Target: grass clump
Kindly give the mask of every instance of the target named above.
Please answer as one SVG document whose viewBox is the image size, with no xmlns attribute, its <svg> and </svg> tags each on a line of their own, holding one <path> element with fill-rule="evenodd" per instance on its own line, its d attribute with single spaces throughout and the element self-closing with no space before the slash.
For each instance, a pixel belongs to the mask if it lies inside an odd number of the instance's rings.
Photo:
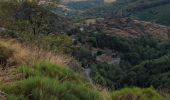
<svg viewBox="0 0 170 100">
<path fill-rule="evenodd" d="M 63 82 L 64 81 L 70 81 L 78 83 L 86 81 L 85 80 L 85 78 L 84 78 L 80 75 L 76 73 L 68 68 L 64 66 L 47 63 L 39 63 L 41 64 L 37 64 L 30 67 L 26 66 L 24 66 L 18 67 L 18 71 L 22 73 L 24 78 L 39 76 L 54 78 L 58 80 Z"/>
<path fill-rule="evenodd" d="M 4 39 L 0 38 L 0 47 L 2 44 L 3 51 L 5 52 L 9 51 L 3 48 L 6 48 L 13 51 L 13 55 L 12 55 L 14 60 L 16 61 L 18 65 L 30 65 L 28 66 L 34 65 L 40 62 L 47 61 L 54 64 L 65 65 L 69 65 L 72 60 L 73 63 L 77 63 L 76 62 L 73 58 L 62 53 L 59 53 L 61 54 L 51 52 L 37 47 L 36 46 L 24 43 L 21 43 L 19 42 L 14 39 Z M 0 48 L 1 50 L 1 46 Z"/>
<path fill-rule="evenodd" d="M 0 44 L 0 58 L 9 58 L 13 53 L 13 51 L 12 50 L 7 48 Z"/>
<path fill-rule="evenodd" d="M 23 80 L 17 81 L 15 83 L 8 85 L 2 85 L 0 86 L 0 90 L 2 90 L 9 95 L 6 97 L 10 100 L 101 100 L 99 93 L 94 90 L 90 89 L 93 88 L 79 75 L 75 73 L 71 70 L 60 66 L 47 63 L 40 63 L 42 64 L 38 64 L 31 67 L 23 66 L 18 68 L 18 71 L 22 73 L 23 75 Z"/>
<path fill-rule="evenodd" d="M 10 59 L 13 54 L 13 51 L 12 50 L 7 48 L 2 45 L 1 44 L 0 42 L 0 68 L 1 68 L 5 69 L 8 65 L 9 61 L 9 57 Z"/>
<path fill-rule="evenodd" d="M 122 89 L 118 91 L 113 92 L 111 95 L 111 100 L 166 100 L 166 98 L 165 98 L 160 95 L 152 88 L 142 88 L 144 89 L 138 88 L 126 88 Z"/>
<path fill-rule="evenodd" d="M 50 78 L 44 77 L 31 77 L 27 79 L 17 82 L 13 85 L 9 86 L 5 86 L 4 91 L 11 95 L 7 98 L 15 97 L 13 98 L 19 98 L 15 100 L 98 100 L 100 99 L 98 95 L 98 94 L 90 89 L 85 87 L 85 86 L 78 84 L 74 84 L 70 82 L 64 82 L 62 83 L 56 80 Z"/>
</svg>

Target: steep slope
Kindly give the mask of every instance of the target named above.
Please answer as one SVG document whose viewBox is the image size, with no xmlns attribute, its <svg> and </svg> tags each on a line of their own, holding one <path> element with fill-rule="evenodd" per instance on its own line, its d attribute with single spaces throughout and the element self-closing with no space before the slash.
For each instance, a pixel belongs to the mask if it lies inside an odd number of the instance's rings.
<svg viewBox="0 0 170 100">
<path fill-rule="evenodd" d="M 64 66 L 71 65 L 68 63 L 72 62 L 73 64 L 73 58 L 70 57 L 63 54 L 57 54 L 37 48 L 37 47 L 29 45 L 29 46 L 26 44 L 22 44 L 16 41 L 17 40 L 9 39 L 2 39 L 1 37 L 0 41 L 1 55 L 0 64 L 1 68 L 0 69 L 1 74 L 0 75 L 0 82 L 8 82 L 15 81 L 15 77 L 17 79 L 18 76 L 17 75 L 14 71 L 16 66 L 24 64 L 27 65 L 33 65 L 39 62 L 47 61 L 51 63 L 60 65 Z M 5 71 L 3 70 L 6 69 Z"/>
<path fill-rule="evenodd" d="M 101 100 L 99 95 L 98 92 L 95 91 L 90 89 L 90 85 L 79 75 L 71 70 L 60 66 L 47 63 L 43 63 L 32 66 L 22 66 L 18 68 L 18 72 L 22 74 L 22 80 L 14 82 L 14 83 L 10 85 L 4 84 L 1 85 L 0 88 L 1 89 L 7 93 L 7 99 L 18 100 L 22 99 L 30 100 L 34 99 L 45 100 L 52 100 L 56 99 L 67 100 L 76 100 L 74 99 L 81 100 Z"/>
<path fill-rule="evenodd" d="M 7 66 L 4 66 L 5 70 L 3 69 L 0 70 L 0 99 L 2 100 L 6 100 L 10 99 L 15 100 L 26 99 L 30 100 L 29 98 L 35 99 L 46 100 L 47 98 L 50 100 L 54 100 L 54 98 L 58 98 L 64 100 L 75 100 L 75 98 L 78 100 L 110 100 L 110 95 L 108 91 L 101 91 L 102 95 L 92 86 L 90 84 L 86 79 L 85 77 L 73 71 L 68 67 L 64 67 L 68 65 L 71 66 L 68 62 L 74 62 L 69 58 L 63 55 L 57 55 L 53 53 L 36 48 L 32 46 L 27 47 L 26 44 L 22 44 L 16 41 L 17 40 L 3 39 L 1 37 L 0 41 L 1 49 L 0 55 L 7 56 L 9 56 L 7 60 Z M 166 99 L 162 96 L 156 93 L 157 92 L 153 89 L 149 89 L 149 90 L 146 94 L 150 93 L 152 96 L 148 95 L 147 97 L 144 92 L 144 94 L 139 94 L 143 91 L 147 91 L 148 89 L 136 90 L 140 93 L 138 94 L 131 94 L 131 91 L 134 91 L 134 89 L 129 88 L 127 92 L 127 89 L 125 94 L 115 95 L 120 91 L 113 92 L 111 100 L 116 100 L 113 98 L 117 98 L 121 97 L 125 100 L 129 100 L 126 96 L 130 94 L 135 97 L 140 95 L 141 99 L 141 100 L 145 100 L 145 98 L 150 98 L 150 100 L 156 100 L 152 98 L 157 98 L 157 100 L 164 100 Z M 50 62 L 54 64 L 46 63 L 38 63 L 43 61 Z M 1 63 L 2 65 L 2 59 L 0 59 Z M 12 52 L 14 53 L 9 53 Z M 43 94 L 38 94 L 41 93 Z"/>
</svg>

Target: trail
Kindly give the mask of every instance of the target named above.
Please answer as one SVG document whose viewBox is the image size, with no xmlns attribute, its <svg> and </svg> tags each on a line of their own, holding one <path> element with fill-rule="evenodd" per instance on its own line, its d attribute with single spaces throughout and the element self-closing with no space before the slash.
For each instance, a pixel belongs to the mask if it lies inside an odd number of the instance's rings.
<svg viewBox="0 0 170 100">
<path fill-rule="evenodd" d="M 90 83 L 90 84 L 94 85 L 93 82 L 92 78 L 91 80 L 90 72 L 91 74 L 91 69 L 89 68 L 85 68 L 85 72 L 86 76 Z"/>
</svg>

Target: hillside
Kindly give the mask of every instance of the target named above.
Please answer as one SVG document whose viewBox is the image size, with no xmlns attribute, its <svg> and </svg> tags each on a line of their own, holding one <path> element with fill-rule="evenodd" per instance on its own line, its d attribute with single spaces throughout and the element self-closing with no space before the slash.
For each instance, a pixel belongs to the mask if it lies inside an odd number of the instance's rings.
<svg viewBox="0 0 170 100">
<path fill-rule="evenodd" d="M 82 18 L 81 14 L 82 14 L 88 10 L 91 9 L 99 8 L 105 6 L 105 5 L 109 5 L 115 2 L 117 0 L 62 0 L 61 3 L 61 5 L 59 6 L 54 9 L 53 9 L 55 13 L 60 14 L 58 15 L 64 16 L 69 18 L 73 18 L 76 17 L 76 18 L 81 16 Z"/>
<path fill-rule="evenodd" d="M 106 34 L 112 36 L 116 35 L 125 37 L 129 37 L 134 38 L 142 36 L 145 37 L 151 37 L 159 39 L 163 39 L 164 40 L 169 39 L 170 32 L 170 28 L 166 26 L 157 24 L 156 23 L 146 22 L 147 21 L 134 20 L 130 18 L 126 17 L 122 18 L 97 18 L 87 19 L 79 22 L 84 23 L 79 26 L 80 27 L 84 27 L 84 31 L 93 32 L 95 32 L 97 30 L 104 33 L 108 33 Z"/>
<path fill-rule="evenodd" d="M 148 21 L 157 23 L 165 25 L 169 25 L 169 10 L 168 10 L 170 6 L 169 7 L 170 3 L 169 0 L 149 0 L 151 1 L 145 0 L 118 0 L 113 4 L 111 5 L 98 8 L 91 9 L 83 13 L 83 15 L 92 16 L 105 16 L 112 15 L 113 17 L 120 16 L 128 16 L 135 19 Z"/>
<path fill-rule="evenodd" d="M 90 89 L 88 84 L 85 78 L 77 73 L 76 73 L 67 67 L 66 66 L 71 62 L 68 57 L 64 57 L 64 55 L 57 55 L 41 50 L 30 48 L 24 47 L 27 45 L 22 46 L 18 43 L 13 40 L 12 39 L 10 43 L 9 41 L 2 39 L 0 41 L 1 48 L 0 46 L 1 54 L 0 52 L 1 59 L 0 59 L 3 69 L 0 69 L 0 90 L 5 91 L 0 93 L 0 99 L 3 100 L 18 100 L 22 99 L 31 100 L 37 99 L 41 100 L 45 100 L 48 98 L 49 100 L 53 100 L 57 98 L 59 99 L 66 100 L 71 97 L 72 99 L 73 100 L 76 98 L 80 100 L 80 98 L 84 100 L 100 100 L 99 97 L 100 97 L 97 92 Z M 90 94 L 83 95 L 85 91 L 89 93 Z M 6 65 L 3 63 L 7 63 Z M 70 92 L 65 92 L 68 91 Z"/>
<path fill-rule="evenodd" d="M 155 7 L 166 4 L 170 4 L 165 0 L 146 1 L 144 0 L 119 0 L 114 3 L 116 9 L 113 9 L 112 3 L 107 4 L 103 4 L 104 0 L 74 1 L 70 0 L 65 2 L 65 5 L 59 4 L 55 0 L 41 4 L 37 1 L 24 0 L 20 1 L 16 0 L 1 0 L 0 3 L 0 100 L 169 100 L 170 96 L 170 46 L 170 30 L 169 26 L 159 24 L 159 23 L 143 21 L 131 16 L 138 11 L 141 11 Z M 67 10 L 74 10 L 73 16 L 75 17 L 67 15 Z M 57 7 L 61 8 L 58 12 L 54 11 Z M 109 12 L 101 13 L 103 8 Z M 90 14 L 91 12 L 95 12 L 100 9 L 101 12 Z M 69 8 L 70 4 L 77 8 Z M 111 15 L 110 11 L 114 12 L 115 16 Z M 87 16 L 82 14 L 87 14 L 86 11 L 89 11 Z M 77 3 L 81 3 L 81 5 L 76 6 Z M 64 9 L 64 16 L 61 16 L 63 12 Z M 88 5 L 89 3 L 93 5 Z"/>
<path fill-rule="evenodd" d="M 169 54 L 169 28 L 166 26 L 160 25 L 153 23 L 142 21 L 135 20 L 128 18 L 113 18 L 115 19 L 109 18 L 108 19 L 102 18 L 98 18 L 96 19 L 88 19 L 81 21 L 78 25 L 73 31 L 78 33 L 73 34 L 75 41 L 76 48 L 74 49 L 73 54 L 82 63 L 83 67 L 91 69 L 91 76 L 94 82 L 101 85 L 109 88 L 110 89 L 119 89 L 123 87 L 130 86 L 134 86 L 145 87 L 152 86 L 158 88 L 161 84 L 161 83 L 158 82 L 159 85 L 153 84 L 155 83 L 148 83 L 155 80 L 156 79 L 150 80 L 148 78 L 142 81 L 136 82 L 135 80 L 139 79 L 140 80 L 142 76 L 137 78 L 138 79 L 127 80 L 134 75 L 134 77 L 140 76 L 138 72 L 144 77 L 150 75 L 154 67 L 149 68 L 151 69 L 145 69 L 146 66 L 142 66 L 138 69 L 141 69 L 128 72 L 128 70 L 135 68 L 136 65 L 139 65 L 145 61 L 153 61 L 154 59 L 158 59 Z M 165 84 L 161 89 L 165 86 L 165 90 L 169 90 L 168 85 L 168 74 L 165 73 L 169 71 L 169 67 L 167 65 L 166 71 L 162 72 L 161 70 L 157 70 L 157 73 L 153 73 L 152 72 L 152 77 L 158 73 L 165 74 L 166 79 L 163 84 Z M 164 65 L 169 64 L 165 63 L 159 64 L 161 69 Z M 127 78 L 128 74 L 132 75 Z M 147 74 L 141 74 L 145 72 L 145 70 Z M 147 65 L 151 67 L 151 64 Z M 143 84 L 147 83 L 149 84 Z"/>
<path fill-rule="evenodd" d="M 21 46 L 21 44 L 15 40 L 0 39 L 0 44 L 1 66 L 5 68 L 0 70 L 0 99 L 3 100 L 19 100 L 24 99 L 29 100 L 33 100 L 37 99 L 42 100 L 47 100 L 45 99 L 52 100 L 58 99 L 65 100 L 76 100 L 74 99 L 81 100 L 118 100 L 117 98 L 123 97 L 125 100 L 124 96 L 129 94 L 133 97 L 131 98 L 136 98 L 137 96 L 141 96 L 141 99 L 150 98 L 150 100 L 156 100 L 153 98 L 157 98 L 157 100 L 164 100 L 165 98 L 159 94 L 153 89 L 152 88 L 144 89 L 140 89 L 138 88 L 134 89 L 129 88 L 126 94 L 118 94 L 117 92 L 123 93 L 121 92 L 125 90 L 117 91 L 113 92 L 111 97 L 107 91 L 99 92 L 86 80 L 84 76 L 71 70 L 71 69 L 64 65 L 68 65 L 68 62 L 72 62 L 66 59 L 66 57 L 64 58 L 60 55 L 54 55 L 56 54 L 51 55 L 50 60 L 48 59 L 49 53 L 42 51 L 37 50 L 32 50 L 33 52 L 30 52 L 31 49 L 26 47 Z M 146 93 L 135 94 L 131 94 L 131 92 L 132 91 L 136 91 L 140 92 L 144 91 L 148 92 L 153 95 L 151 96 L 147 96 L 145 95 Z M 2 55 L 6 57 L 7 61 L 7 66 L 2 65 Z M 44 60 L 42 59 L 45 59 L 46 63 L 40 62 Z M 35 59 L 37 57 L 41 59 Z M 48 62 L 50 62 L 54 64 L 47 63 Z M 29 64 L 25 63 L 27 61 Z M 34 63 L 38 63 L 36 64 L 34 66 Z M 40 54 L 38 55 L 36 54 L 38 53 Z M 43 55 L 46 54 L 46 56 Z M 28 56 L 25 55 L 30 55 Z M 24 57 L 25 59 L 22 58 Z M 24 62 L 25 64 L 23 65 Z"/>
</svg>

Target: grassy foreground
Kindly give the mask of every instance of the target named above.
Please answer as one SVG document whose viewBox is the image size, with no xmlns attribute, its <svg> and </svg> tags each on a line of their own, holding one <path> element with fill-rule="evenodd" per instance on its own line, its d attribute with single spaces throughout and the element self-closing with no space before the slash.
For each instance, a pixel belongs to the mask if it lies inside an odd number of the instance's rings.
<svg viewBox="0 0 170 100">
<path fill-rule="evenodd" d="M 8 94 L 7 97 L 8 100 L 101 100 L 101 98 L 99 95 L 99 93 L 94 90 L 92 90 L 89 84 L 79 75 L 75 73 L 71 70 L 63 67 L 47 63 L 43 63 L 30 67 L 26 66 L 22 66 L 17 68 L 17 71 L 21 73 L 23 79 L 15 82 L 12 84 L 5 84 L 0 86 L 0 89 L 4 91 Z"/>
<path fill-rule="evenodd" d="M 17 68 L 17 72 L 22 74 L 21 80 L 19 80 L 11 84 L 1 84 L 0 86 L 0 90 L 3 90 L 6 94 L 7 92 L 7 100 L 166 100 L 166 98 L 165 98 L 159 94 L 152 88 L 140 89 L 142 88 L 125 88 L 121 90 L 115 91 L 111 93 L 108 94 L 110 95 L 104 95 L 104 92 L 99 92 L 87 82 L 85 78 L 64 66 L 60 66 L 48 63 L 42 63 L 31 66 L 21 66 Z"/>
</svg>

